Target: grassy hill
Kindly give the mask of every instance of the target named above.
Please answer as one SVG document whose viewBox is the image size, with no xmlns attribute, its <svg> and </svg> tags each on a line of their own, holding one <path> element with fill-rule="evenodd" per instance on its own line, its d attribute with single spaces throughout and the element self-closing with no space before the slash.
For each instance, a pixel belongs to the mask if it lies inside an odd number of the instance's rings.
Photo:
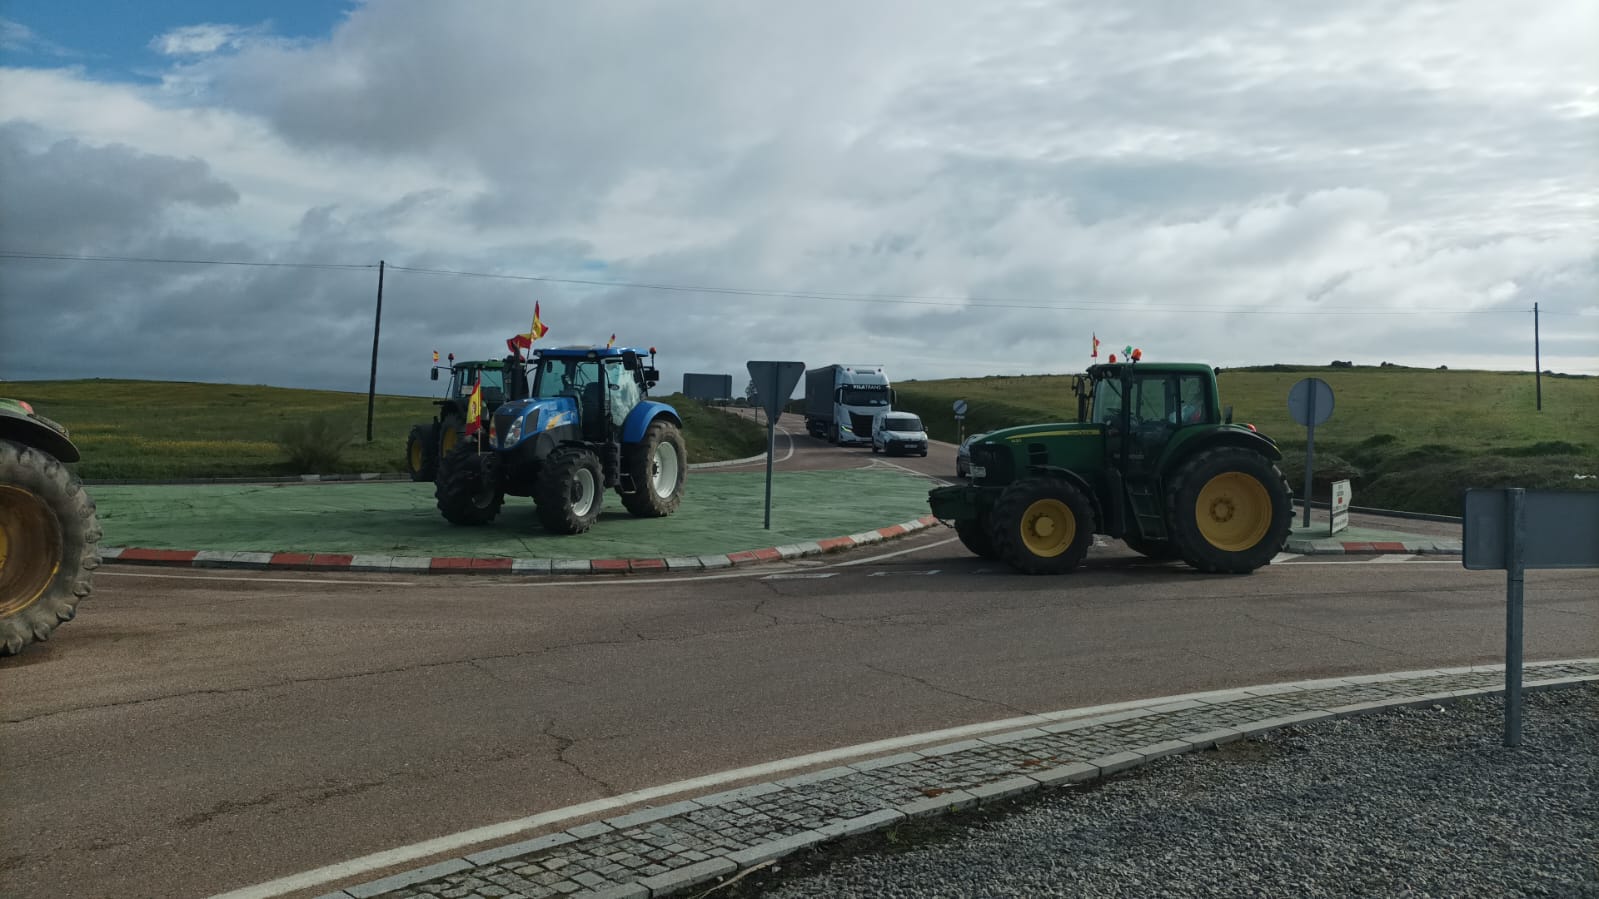
<svg viewBox="0 0 1599 899">
<path fill-rule="evenodd" d="M 1467 486 L 1519 486 L 1562 489 L 1599 489 L 1599 480 L 1574 480 L 1573 474 L 1599 474 L 1599 377 L 1544 376 L 1542 412 L 1535 411 L 1534 376 L 1527 373 L 1365 367 L 1347 368 L 1272 366 L 1224 371 L 1218 380 L 1223 403 L 1234 407 L 1236 421 L 1250 422 L 1279 442 L 1286 454 L 1284 468 L 1296 486 L 1301 482 L 1305 429 L 1291 421 L 1286 402 L 1288 391 L 1300 378 L 1315 376 L 1327 381 L 1336 395 L 1333 418 L 1317 429 L 1318 472 L 1349 475 L 1354 482 L 1356 504 L 1460 515 L 1460 491 Z M 953 440 L 956 430 L 950 408 L 955 399 L 968 400 L 967 433 L 1022 423 L 1076 418 L 1070 375 L 1042 375 L 897 383 L 900 406 L 920 414 L 936 439 Z"/>
<path fill-rule="evenodd" d="M 277 438 L 287 424 L 328 415 L 347 425 L 356 438 L 332 473 L 401 471 L 405 442 L 412 424 L 431 420 L 435 408 L 427 397 L 377 396 L 374 407 L 374 442 L 365 443 L 366 394 L 239 385 L 95 379 L 68 381 L 19 381 L 0 385 L 5 395 L 28 400 L 40 414 L 67 425 L 84 456 L 77 470 L 88 479 L 140 479 L 295 475 Z M 751 456 L 764 450 L 764 430 L 751 422 L 678 396 L 664 397 L 682 414 L 691 462 Z"/>
</svg>

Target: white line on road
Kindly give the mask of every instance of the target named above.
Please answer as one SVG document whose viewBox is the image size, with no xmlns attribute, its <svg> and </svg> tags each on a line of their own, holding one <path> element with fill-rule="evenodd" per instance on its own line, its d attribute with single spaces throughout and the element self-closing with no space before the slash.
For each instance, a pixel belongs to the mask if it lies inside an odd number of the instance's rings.
<svg viewBox="0 0 1599 899">
<path fill-rule="evenodd" d="M 1303 554 L 1299 554 L 1284 552 L 1280 552 L 1271 560 L 1269 564 L 1281 564 L 1296 559 L 1301 558 Z"/>
<path fill-rule="evenodd" d="M 930 576 L 939 574 L 941 570 L 935 569 L 934 570 L 916 571 L 880 571 L 872 572 L 866 576 L 870 577 L 901 576 Z"/>
<path fill-rule="evenodd" d="M 909 474 L 928 479 L 942 486 L 950 486 L 951 482 L 923 472 L 883 459 L 873 459 L 874 463 L 894 468 Z"/>
<path fill-rule="evenodd" d="M 764 580 L 788 580 L 811 579 L 824 579 L 838 576 L 836 572 L 795 572 L 793 573 L 780 573 L 768 575 L 762 578 Z"/>
<path fill-rule="evenodd" d="M 304 584 L 415 586 L 415 582 L 403 581 L 353 580 L 327 579 L 197 575 L 186 573 L 140 573 L 117 571 L 109 571 L 102 568 L 96 572 L 96 577 L 122 577 L 245 582 L 256 583 L 281 583 Z"/>
<path fill-rule="evenodd" d="M 1413 555 L 1395 555 L 1384 555 L 1367 561 L 1374 563 L 1403 563 L 1413 561 L 1416 557 Z"/>
<path fill-rule="evenodd" d="M 1388 557 L 1379 557 L 1375 559 L 1360 560 L 1322 561 L 1296 561 L 1289 567 L 1299 567 L 1309 565 L 1345 565 L 1372 564 L 1382 563 Z M 1428 564 L 1461 566 L 1461 561 L 1457 559 L 1445 560 L 1427 560 L 1410 558 L 1405 560 L 1405 564 L 1414 565 Z"/>
</svg>

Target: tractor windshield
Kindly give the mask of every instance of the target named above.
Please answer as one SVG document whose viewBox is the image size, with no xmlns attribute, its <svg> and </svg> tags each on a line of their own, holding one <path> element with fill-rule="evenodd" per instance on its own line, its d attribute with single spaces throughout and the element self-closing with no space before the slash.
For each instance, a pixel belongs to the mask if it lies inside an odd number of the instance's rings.
<svg viewBox="0 0 1599 899">
<path fill-rule="evenodd" d="M 486 393 L 494 391 L 503 391 L 503 372 L 497 369 L 475 368 L 463 368 L 456 371 L 452 380 L 451 392 L 453 396 L 464 398 L 470 396 L 480 375 L 482 380 L 482 385 Z"/>
<path fill-rule="evenodd" d="M 1088 421 L 1102 423 L 1114 423 L 1119 417 L 1124 405 L 1123 386 L 1120 378 L 1108 377 L 1097 381 L 1094 386 L 1092 413 Z"/>
<path fill-rule="evenodd" d="M 565 395 L 583 397 L 588 386 L 593 384 L 597 391 L 601 382 L 598 360 L 585 359 L 546 358 L 539 363 L 534 390 L 534 397 L 547 398 Z"/>
</svg>

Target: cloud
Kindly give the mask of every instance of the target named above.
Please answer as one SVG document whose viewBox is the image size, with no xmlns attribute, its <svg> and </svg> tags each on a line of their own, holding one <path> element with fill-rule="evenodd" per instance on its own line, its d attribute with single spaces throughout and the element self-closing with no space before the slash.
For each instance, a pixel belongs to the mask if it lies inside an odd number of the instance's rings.
<svg viewBox="0 0 1599 899">
<path fill-rule="evenodd" d="M 0 49 L 12 53 L 36 53 L 50 56 L 69 57 L 78 55 L 74 51 L 42 37 L 24 24 L 5 18 L 0 18 Z"/>
<path fill-rule="evenodd" d="M 238 49 L 251 39 L 264 35 L 265 29 L 261 26 L 250 27 L 228 24 L 198 24 L 174 29 L 153 38 L 149 45 L 152 49 L 166 56 L 205 56 L 223 49 Z"/>
<path fill-rule="evenodd" d="M 159 88 L 99 82 L 67 70 L 9 69 L 0 74 L 0 140 L 9 177 L 34 187 L 0 199 L 0 244 L 87 253 L 355 263 L 645 283 L 745 287 L 834 298 L 761 296 L 426 275 L 388 269 L 380 388 L 424 393 L 427 352 L 495 353 L 540 299 L 556 343 L 620 339 L 660 347 L 669 385 L 682 370 L 741 372 L 746 358 L 884 361 L 899 378 L 1068 370 L 1086 361 L 1087 335 L 1141 344 L 1150 358 L 1195 358 L 1220 364 L 1345 359 L 1461 365 L 1503 359 L 1531 303 L 1577 313 L 1598 295 L 1599 70 L 1578 36 L 1599 20 L 1580 0 L 1517 10 L 1488 3 L 1286 7 L 1273 3 L 1096 5 L 820 3 L 773 7 L 732 3 L 476 4 L 469 16 L 446 4 L 393 0 L 359 5 L 325 39 L 284 43 L 231 26 L 194 26 L 157 39 L 174 60 Z M 81 374 L 67 351 L 84 350 L 118 373 L 364 388 L 375 271 L 9 262 L 0 268 L 0 313 L 52 308 L 118 321 L 116 334 L 90 334 L 33 314 L 38 339 L 0 338 L 5 377 Z M 1595 318 L 1570 316 L 1550 366 L 1594 370 L 1599 344 Z"/>
</svg>

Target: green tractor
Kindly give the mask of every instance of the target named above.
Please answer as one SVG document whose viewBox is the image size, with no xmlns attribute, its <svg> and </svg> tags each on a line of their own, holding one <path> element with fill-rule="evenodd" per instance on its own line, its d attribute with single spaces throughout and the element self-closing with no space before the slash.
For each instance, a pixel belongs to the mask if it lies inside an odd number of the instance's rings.
<svg viewBox="0 0 1599 899">
<path fill-rule="evenodd" d="M 86 494 L 79 479 L 65 465 L 81 458 L 65 427 L 39 415 L 25 402 L 0 398 L 0 656 L 15 654 L 30 642 L 46 640 L 58 624 L 73 619 L 79 602 L 92 592 L 92 573 L 101 564 L 98 549 L 101 532 L 94 503 Z"/>
<path fill-rule="evenodd" d="M 439 380 L 441 369 L 451 373 L 444 399 L 433 401 L 440 408 L 432 423 L 414 425 L 407 439 L 406 468 L 413 482 L 432 482 L 436 478 L 439 461 L 449 454 L 465 436 L 468 400 L 481 374 L 483 389 L 483 408 L 486 414 L 502 403 L 527 397 L 526 379 L 514 377 L 521 370 L 512 356 L 502 360 L 480 360 L 456 362 L 451 353 L 448 366 L 433 365 L 430 374 L 432 380 Z M 513 367 L 517 372 L 506 378 Z"/>
<path fill-rule="evenodd" d="M 1287 542 L 1292 520 L 1291 491 L 1276 463 L 1283 457 L 1274 441 L 1247 425 L 1233 425 L 1231 409 L 1221 408 L 1214 370 L 1207 365 L 1122 363 L 1093 366 L 1073 381 L 1078 401 L 1078 421 L 1013 427 L 988 433 L 970 447 L 970 484 L 933 489 L 928 497 L 934 516 L 953 523 L 963 545 L 982 558 L 1000 560 L 1029 575 L 1069 573 L 1082 562 L 1096 533 L 1119 538 L 1137 552 L 1155 559 L 1180 559 L 1203 572 L 1247 573 L 1269 563 Z"/>
</svg>

